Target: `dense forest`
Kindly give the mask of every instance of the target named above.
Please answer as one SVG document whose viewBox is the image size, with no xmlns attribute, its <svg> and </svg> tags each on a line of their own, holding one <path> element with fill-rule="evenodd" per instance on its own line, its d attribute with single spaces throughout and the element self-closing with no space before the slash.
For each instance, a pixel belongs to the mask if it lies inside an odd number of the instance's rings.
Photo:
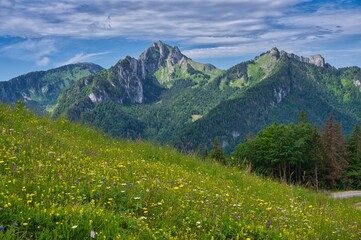
<svg viewBox="0 0 361 240">
<path fill-rule="evenodd" d="M 341 124 L 337 122 L 332 113 L 324 122 L 321 131 L 309 123 L 306 113 L 301 110 L 298 124 L 273 124 L 259 133 L 254 138 L 250 135 L 243 143 L 239 144 L 230 159 L 230 163 L 246 168 L 251 171 L 278 179 L 285 182 L 295 184 L 300 184 L 317 189 L 319 188 L 328 189 L 357 189 L 361 188 L 361 128 L 359 124 L 355 125 L 353 131 L 347 139 L 343 134 Z"/>
</svg>

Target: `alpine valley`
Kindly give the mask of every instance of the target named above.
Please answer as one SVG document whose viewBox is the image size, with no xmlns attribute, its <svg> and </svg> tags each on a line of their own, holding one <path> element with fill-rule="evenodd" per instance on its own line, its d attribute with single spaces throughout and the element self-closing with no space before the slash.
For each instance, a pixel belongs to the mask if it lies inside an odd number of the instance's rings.
<svg viewBox="0 0 361 240">
<path fill-rule="evenodd" d="M 218 139 L 224 149 L 229 152 L 249 134 L 255 134 L 274 122 L 279 123 L 297 122 L 300 110 L 306 111 L 311 123 L 320 126 L 331 112 L 342 125 L 345 132 L 349 133 L 356 122 L 361 121 L 361 68 L 357 66 L 337 69 L 326 63 L 322 55 L 315 55 L 308 58 L 301 57 L 274 48 L 249 61 L 240 63 L 225 71 L 210 65 L 196 62 L 181 53 L 179 49 L 157 41 L 140 55 L 138 59 L 127 57 L 119 61 L 112 68 L 104 69 L 94 64 L 84 63 L 69 65 L 44 72 L 34 72 L 0 83 L 0 101 L 13 103 L 21 98 L 27 106 L 41 113 L 47 113 L 55 117 L 65 117 L 71 120 L 91 125 L 113 136 L 133 139 L 140 138 L 171 145 L 185 151 L 210 148 L 214 139 Z"/>
</svg>

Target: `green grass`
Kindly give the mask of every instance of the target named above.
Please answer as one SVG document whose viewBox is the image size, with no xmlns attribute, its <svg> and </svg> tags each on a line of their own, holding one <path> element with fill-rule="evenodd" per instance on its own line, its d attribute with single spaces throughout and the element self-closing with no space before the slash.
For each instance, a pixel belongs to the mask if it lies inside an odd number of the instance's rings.
<svg viewBox="0 0 361 240">
<path fill-rule="evenodd" d="M 0 239 L 92 239 L 91 235 L 98 239 L 310 239 L 359 239 L 361 235 L 361 212 L 354 209 L 353 204 L 339 200 L 330 199 L 322 194 L 317 194 L 299 187 L 293 187 L 258 177 L 236 169 L 210 162 L 202 162 L 195 156 L 183 155 L 168 147 L 155 146 L 141 141 L 135 142 L 114 140 L 83 126 L 72 124 L 65 120 L 52 121 L 46 118 L 39 118 L 26 111 L 5 106 L 0 106 L 0 230 Z"/>
</svg>

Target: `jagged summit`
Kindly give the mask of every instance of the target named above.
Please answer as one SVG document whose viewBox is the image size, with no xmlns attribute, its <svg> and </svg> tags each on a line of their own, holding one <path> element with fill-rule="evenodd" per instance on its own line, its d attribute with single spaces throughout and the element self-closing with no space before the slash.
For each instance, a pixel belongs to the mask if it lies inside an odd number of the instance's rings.
<svg viewBox="0 0 361 240">
<path fill-rule="evenodd" d="M 166 59 L 172 59 L 173 63 L 175 63 L 181 59 L 182 57 L 186 57 L 180 52 L 179 48 L 175 46 L 173 47 L 160 41 L 156 41 L 158 42 L 155 42 L 139 56 L 140 61 L 141 60 L 145 60 L 158 58 L 163 60 Z"/>
<path fill-rule="evenodd" d="M 150 74 L 154 74 L 158 69 L 165 66 L 170 67 L 170 74 L 175 70 L 171 67 L 180 62 L 183 64 L 189 60 L 186 56 L 181 53 L 178 47 L 172 47 L 160 41 L 154 43 L 140 55 L 139 60 L 144 62 L 146 69 Z"/>
<path fill-rule="evenodd" d="M 66 113 L 70 119 L 77 119 L 80 115 L 81 111 L 73 111 L 73 109 L 78 109 L 81 104 L 82 111 L 92 109 L 98 104 L 110 101 L 123 105 L 150 103 L 157 101 L 160 94 L 166 87 L 171 87 L 174 81 L 185 79 L 190 79 L 195 82 L 202 81 L 207 81 L 220 72 L 217 68 L 212 65 L 199 63 L 193 61 L 189 58 L 182 54 L 178 47 L 173 47 L 160 41 L 154 43 L 141 54 L 138 59 L 128 56 L 123 59 L 118 61 L 114 66 L 101 73 L 90 76 L 74 85 L 64 93 L 60 102 L 54 112 L 55 117 Z M 86 86 L 86 91 L 82 89 Z M 76 100 L 81 98 L 81 101 Z M 66 100 L 73 99 L 70 101 Z"/>
<path fill-rule="evenodd" d="M 324 67 L 325 63 L 325 59 L 319 54 L 317 54 L 313 55 L 308 58 L 308 57 L 299 56 L 295 54 L 291 53 L 288 53 L 284 51 L 281 51 L 281 55 L 284 54 L 291 58 L 293 58 L 301 62 L 303 62 L 315 65 L 319 67 Z"/>
<path fill-rule="evenodd" d="M 273 47 L 272 49 L 264 54 L 260 54 L 262 55 L 260 57 L 266 54 L 277 60 L 278 59 L 283 56 L 284 56 L 295 59 L 301 62 L 307 63 L 315 65 L 319 67 L 324 67 L 325 65 L 325 59 L 320 54 L 316 54 L 309 57 L 298 56 L 298 55 L 284 51 L 283 50 L 279 51 L 276 47 Z"/>
</svg>

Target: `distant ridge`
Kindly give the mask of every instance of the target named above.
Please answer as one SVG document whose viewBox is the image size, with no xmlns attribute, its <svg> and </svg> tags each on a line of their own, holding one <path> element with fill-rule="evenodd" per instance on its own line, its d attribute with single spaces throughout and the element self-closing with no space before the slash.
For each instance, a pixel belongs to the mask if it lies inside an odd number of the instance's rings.
<svg viewBox="0 0 361 240">
<path fill-rule="evenodd" d="M 68 87 L 83 77 L 96 73 L 104 69 L 98 65 L 91 63 L 79 63 L 67 65 L 46 71 L 41 71 L 31 72 L 14 78 L 8 81 L 0 81 L 0 102 L 13 103 L 20 99 L 24 101 L 27 106 L 41 113 L 51 112 L 55 106 L 59 95 Z"/>
</svg>

